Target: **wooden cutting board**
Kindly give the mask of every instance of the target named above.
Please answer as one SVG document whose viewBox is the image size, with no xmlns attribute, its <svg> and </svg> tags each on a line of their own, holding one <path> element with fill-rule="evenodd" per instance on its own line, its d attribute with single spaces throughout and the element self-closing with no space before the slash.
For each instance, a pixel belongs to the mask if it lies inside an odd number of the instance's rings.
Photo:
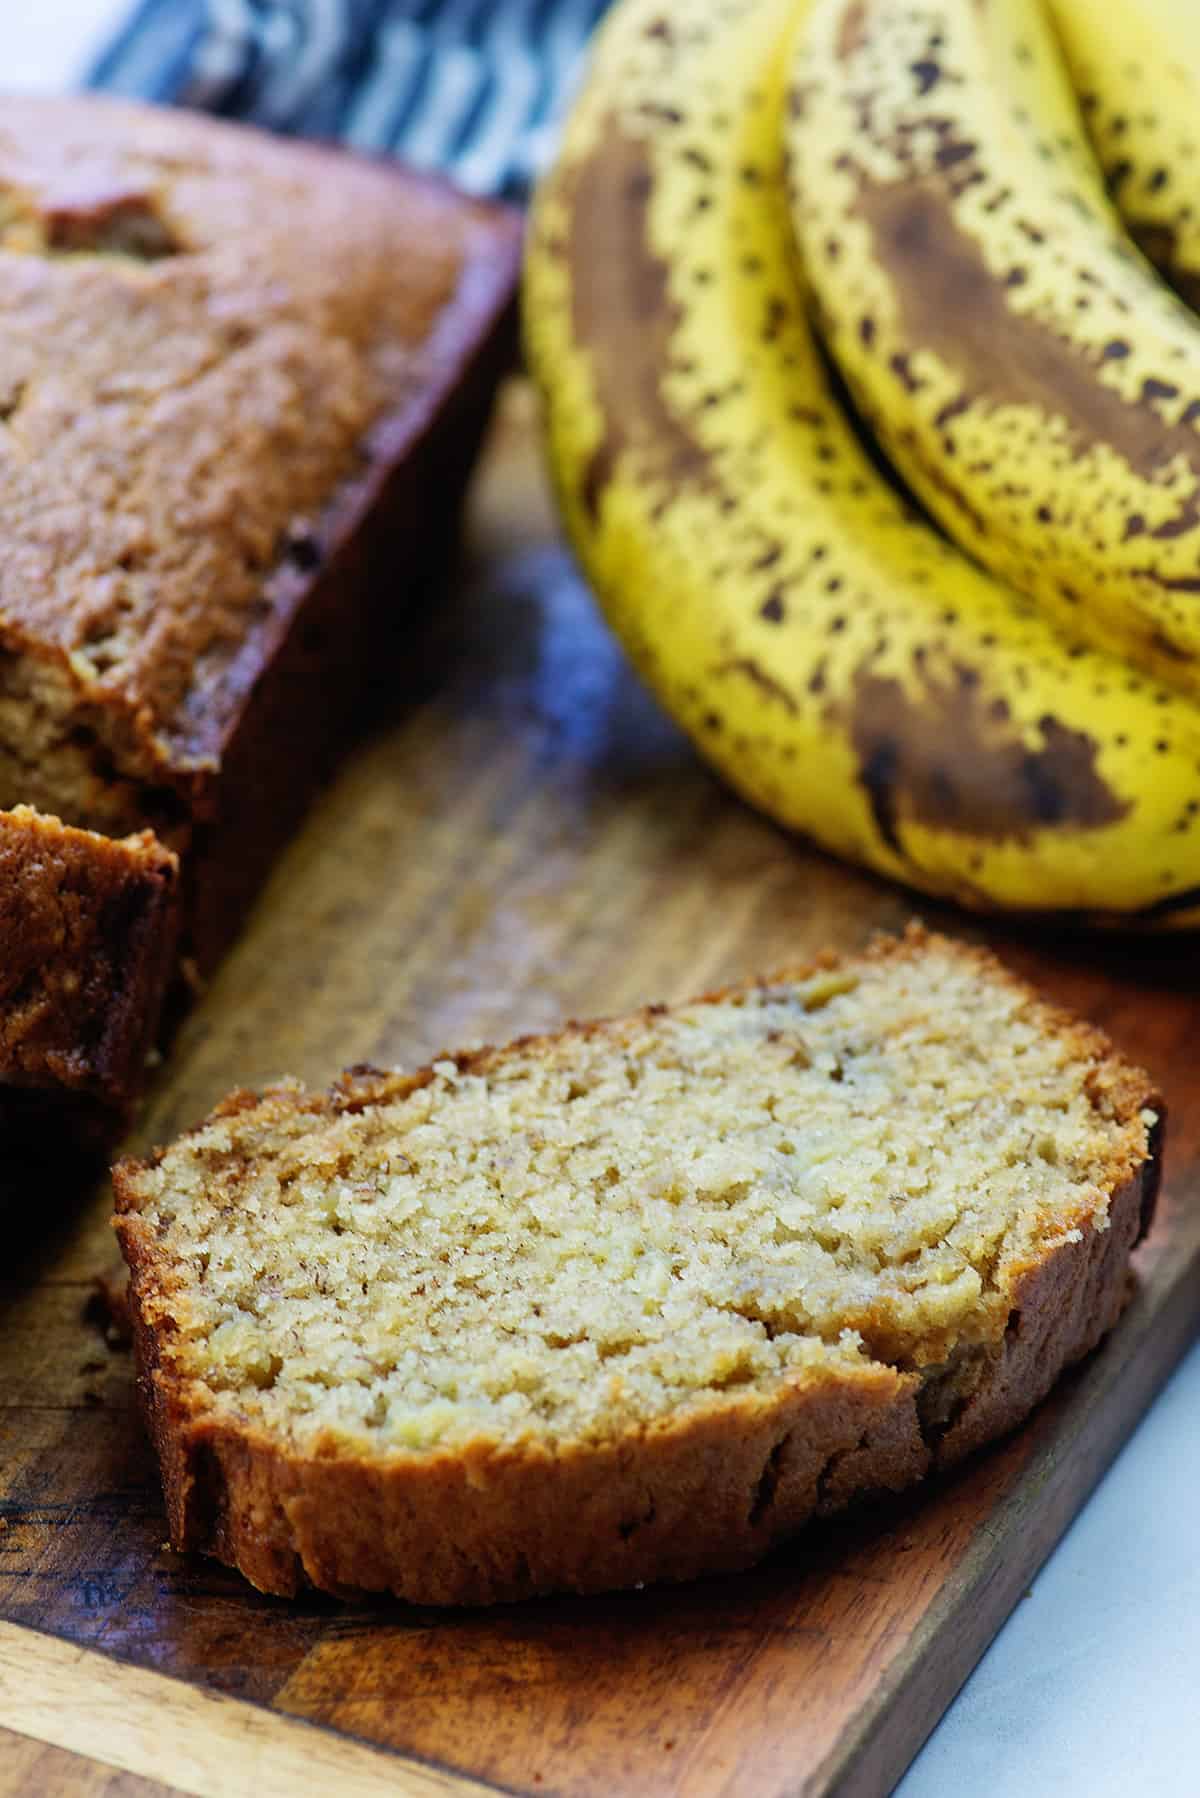
<svg viewBox="0 0 1200 1798">
<path fill-rule="evenodd" d="M 686 993 L 905 921 L 915 907 L 940 926 L 990 940 L 1052 993 L 1096 1019 L 1161 1078 L 1172 1110 L 1166 1202 L 1140 1260 L 1140 1293 L 1113 1337 L 1017 1435 L 927 1491 L 819 1528 L 748 1576 L 583 1601 L 548 1601 L 476 1614 L 263 1599 L 218 1566 L 167 1552 L 154 1469 L 136 1419 L 130 1354 L 106 1340 L 91 1281 L 114 1264 L 106 1194 L 56 1191 L 34 1173 L 11 1171 L 0 1364 L 0 1792 L 271 1794 L 314 1790 L 450 1794 L 487 1788 L 570 1795 L 884 1793 L 899 1775 L 1190 1338 L 1200 1312 L 1200 978 L 1194 941 L 1056 940 L 982 927 L 845 868 L 781 834 L 726 794 L 631 679 L 556 538 L 532 448 L 528 391 L 508 391 L 471 514 L 465 565 L 450 594 L 413 621 L 412 681 L 394 695 L 391 726 L 353 754 L 279 868 L 242 941 L 178 1037 L 138 1136 L 149 1143 L 193 1121 L 230 1087 L 291 1071 L 318 1083 L 360 1059 L 413 1065 L 442 1048 Z"/>
</svg>

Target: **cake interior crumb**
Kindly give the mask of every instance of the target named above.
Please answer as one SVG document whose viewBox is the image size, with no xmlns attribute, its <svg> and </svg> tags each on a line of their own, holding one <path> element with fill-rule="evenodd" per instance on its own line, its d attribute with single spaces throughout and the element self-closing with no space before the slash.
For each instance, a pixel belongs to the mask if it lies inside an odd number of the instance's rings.
<svg viewBox="0 0 1200 1798">
<path fill-rule="evenodd" d="M 600 1439 L 659 1421 L 685 1405 L 876 1361 L 929 1374 L 996 1351 L 1007 1323 L 1014 1269 L 1107 1219 L 1107 1181 L 1144 1159 L 1152 1113 L 1117 1118 L 1089 1082 L 1094 1059 L 1027 994 L 960 955 L 932 947 L 918 956 L 888 957 L 511 1049 L 477 1063 L 438 1062 L 430 1081 L 402 1097 L 338 1113 L 282 1092 L 209 1123 L 135 1178 L 140 1212 L 173 1270 L 171 1355 L 218 1417 L 263 1425 L 296 1446 L 419 1450 L 477 1439 Z"/>
</svg>

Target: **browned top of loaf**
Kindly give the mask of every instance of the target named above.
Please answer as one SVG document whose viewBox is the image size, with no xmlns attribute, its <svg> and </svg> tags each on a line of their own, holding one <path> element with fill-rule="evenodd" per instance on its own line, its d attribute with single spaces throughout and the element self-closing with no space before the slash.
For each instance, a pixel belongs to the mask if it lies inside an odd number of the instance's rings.
<svg viewBox="0 0 1200 1798">
<path fill-rule="evenodd" d="M 68 826 L 23 807 L 0 814 L 0 1079 L 8 1082 L 58 1085 L 124 1100 L 124 1082 L 137 1072 L 125 1063 L 146 1047 L 147 1020 L 127 1017 L 127 1001 L 136 1008 L 145 983 L 161 985 L 163 933 L 171 929 L 179 863 L 148 831 L 120 841 Z"/>
<path fill-rule="evenodd" d="M 510 217 L 389 165 L 185 113 L 87 98 L 5 99 L 0 105 L 0 629 L 8 643 L 64 663 L 80 696 L 123 715 L 145 773 L 209 766 L 218 755 L 238 649 L 269 607 L 272 572 L 306 566 L 314 517 L 371 450 L 371 432 L 415 400 L 456 346 L 437 337 L 442 314 L 472 265 L 512 254 L 515 232 Z"/>
</svg>

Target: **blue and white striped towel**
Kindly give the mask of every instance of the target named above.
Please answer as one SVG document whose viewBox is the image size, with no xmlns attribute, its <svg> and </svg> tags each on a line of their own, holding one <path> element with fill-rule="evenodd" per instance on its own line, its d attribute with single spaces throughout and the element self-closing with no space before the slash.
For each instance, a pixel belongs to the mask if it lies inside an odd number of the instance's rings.
<svg viewBox="0 0 1200 1798">
<path fill-rule="evenodd" d="M 89 86 L 132 97 L 174 102 L 296 133 L 341 139 L 364 150 L 395 152 L 419 167 L 443 170 L 471 192 L 520 198 L 550 152 L 557 123 L 580 66 L 582 50 L 607 0 L 143 0 L 91 71 Z"/>
</svg>

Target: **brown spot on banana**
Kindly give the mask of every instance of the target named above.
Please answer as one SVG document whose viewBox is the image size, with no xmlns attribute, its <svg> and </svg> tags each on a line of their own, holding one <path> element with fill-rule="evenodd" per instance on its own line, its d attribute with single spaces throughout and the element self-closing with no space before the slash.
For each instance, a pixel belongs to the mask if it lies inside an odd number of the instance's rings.
<svg viewBox="0 0 1200 1798">
<path fill-rule="evenodd" d="M 836 41 L 836 53 L 841 60 L 848 60 L 862 48 L 866 40 L 867 10 L 863 0 L 849 0 L 841 16 Z"/>
<path fill-rule="evenodd" d="M 729 49 L 692 50 L 700 31 L 690 18 L 676 27 L 679 60 L 645 50 L 644 21 L 662 14 L 661 0 L 635 0 L 624 39 L 615 21 L 608 65 L 553 177 L 542 215 L 571 252 L 563 263 L 536 266 L 531 341 L 550 400 L 558 485 L 581 559 L 633 660 L 695 742 L 736 788 L 787 826 L 926 889 L 978 906 L 1135 908 L 1198 880 L 1200 833 L 1169 835 L 1194 792 L 1200 739 L 1182 702 L 1161 713 L 1166 749 L 1151 762 L 1160 718 L 1153 693 L 1106 656 L 1046 634 L 1039 619 L 909 525 L 858 454 L 825 387 L 798 302 L 775 340 L 761 337 L 768 299 L 790 291 L 740 172 L 747 165 L 779 181 L 780 121 L 744 137 L 732 121 L 751 110 L 743 100 L 721 112 L 724 72 L 761 0 L 719 0 Z M 658 298 L 659 349 L 646 356 L 629 322 L 628 288 L 602 277 L 619 300 L 613 316 L 590 291 L 575 308 L 571 289 L 596 281 L 596 257 L 574 249 L 569 239 L 624 242 L 596 228 L 589 192 L 601 174 L 583 161 L 620 134 L 625 138 L 605 165 L 623 185 L 639 168 L 651 178 L 618 208 Z M 923 412 L 956 435 L 958 455 L 940 465 L 987 513 L 1007 470 L 992 483 L 979 478 L 990 452 L 985 411 L 955 423 L 960 383 L 939 378 Z M 891 739 L 871 766 L 878 820 L 890 822 L 903 862 L 879 834 L 857 777 L 863 758 L 847 727 L 856 678 L 895 683 Z M 940 744 L 914 744 L 902 701 L 927 711 L 917 654 L 925 646 L 928 670 L 949 694 Z M 858 257 L 868 232 L 848 220 L 849 185 L 813 240 L 822 258 L 833 240 Z M 1105 377 L 1136 396 L 1145 378 L 1174 377 L 1175 367 L 1135 350 L 1135 361 L 1106 364 Z M 876 357 L 896 350 L 892 310 L 865 281 L 852 321 L 882 319 Z M 707 455 L 696 462 L 698 478 L 671 485 L 665 474 L 694 437 Z M 1094 357 L 1109 339 L 1135 338 L 1136 320 L 1113 319 L 1086 340 Z M 1180 506 L 1146 500 L 1141 561 L 1154 554 L 1149 532 Z M 1019 240 L 992 259 L 1000 277 L 1031 255 Z M 932 101 L 939 114 L 956 102 L 953 63 Z M 593 464 L 594 517 L 580 500 L 588 465 L 603 438 L 607 449 Z M 959 693 L 958 666 L 977 667 L 987 686 Z M 649 123 L 648 97 L 688 121 Z M 1049 487 L 1014 487 L 1029 515 Z M 956 705 L 975 733 L 966 766 Z M 660 408 L 673 412 L 675 440 L 661 443 Z M 857 727 L 864 734 L 873 701 L 866 685 Z M 692 222 L 700 193 L 713 196 L 702 225 Z M 1004 765 L 979 783 L 985 751 Z M 1097 779 L 1081 800 L 1076 766 Z M 1157 403 L 1177 419 L 1188 396 Z M 780 210 L 781 251 L 794 251 Z M 654 363 L 648 382 L 627 366 Z M 751 92 L 748 55 L 738 94 Z M 769 0 L 781 18 L 792 0 Z M 909 371 L 926 380 L 920 354 Z"/>
<path fill-rule="evenodd" d="M 654 175 L 645 145 L 613 121 L 593 152 L 568 172 L 566 196 L 570 220 L 567 260 L 576 273 L 570 285 L 574 340 L 587 346 L 604 433 L 583 474 L 580 499 L 593 525 L 620 456 L 635 444 L 654 455 L 658 472 L 672 489 L 688 484 L 713 485 L 713 472 L 706 452 L 662 399 L 659 385 L 670 365 L 670 343 L 679 321 L 679 309 L 670 297 L 667 266 L 651 247 L 648 227 Z"/>
<path fill-rule="evenodd" d="M 1134 573 L 1165 591 L 1192 594 L 1200 593 L 1200 576 L 1167 576 L 1152 567 L 1134 569 Z M 1176 645 L 1171 652 L 1176 660 L 1192 660 L 1191 656 Z M 1153 644 L 1157 644 L 1157 636 L 1153 636 L 1148 640 Z"/>
<path fill-rule="evenodd" d="M 855 678 L 849 703 L 840 702 L 827 710 L 830 723 L 847 731 L 854 746 L 862 785 L 881 839 L 895 855 L 905 856 L 901 832 L 905 821 L 984 841 L 1029 841 L 1038 830 L 1088 830 L 1115 823 L 1130 814 L 1131 802 L 1118 797 L 1096 771 L 1097 743 L 1048 714 L 1039 721 L 1041 746 L 1031 750 L 982 696 L 975 670 L 959 669 L 956 681 L 940 680 L 921 670 L 922 692 L 913 694 L 898 679 L 878 677 L 863 667 Z"/>
<path fill-rule="evenodd" d="M 1191 651 L 1175 642 L 1171 637 L 1161 630 L 1155 630 L 1148 639 L 1151 650 L 1158 656 L 1182 662 L 1189 662 L 1193 659 Z"/>
<path fill-rule="evenodd" d="M 878 258 L 892 278 L 906 341 L 936 354 L 961 379 L 962 395 L 971 407 L 1024 406 L 1064 420 L 1082 451 L 1104 442 L 1138 474 L 1147 480 L 1181 456 L 1200 482 L 1200 434 L 1189 425 L 1167 423 L 1156 406 L 1160 395 L 1153 390 L 1130 402 L 1096 378 L 1098 362 L 1112 358 L 1120 346 L 1109 345 L 1095 357 L 1030 314 L 1008 307 L 1003 284 L 988 267 L 979 244 L 957 224 L 949 198 L 934 181 L 877 185 L 863 181 L 854 211 L 870 226 Z M 1196 490 L 1169 523 L 1169 536 L 1178 537 L 1200 526 L 1200 490 Z"/>
</svg>

